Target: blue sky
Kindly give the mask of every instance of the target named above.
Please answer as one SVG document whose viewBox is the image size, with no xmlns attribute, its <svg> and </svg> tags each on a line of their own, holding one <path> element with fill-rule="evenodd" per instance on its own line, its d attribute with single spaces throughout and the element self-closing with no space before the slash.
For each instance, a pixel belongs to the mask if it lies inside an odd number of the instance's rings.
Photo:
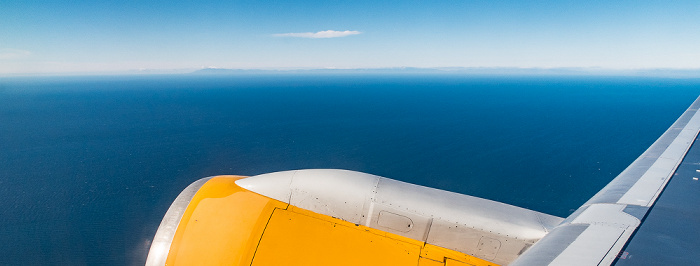
<svg viewBox="0 0 700 266">
<path fill-rule="evenodd" d="M 203 67 L 242 68 L 366 68 L 389 67 L 591 67 L 622 69 L 651 68 L 700 68 L 700 1 L 547 1 L 482 1 L 478 0 L 446 1 L 130 1 L 0 1 L 0 74 L 21 73 L 70 73 L 124 71 L 142 69 L 195 69 Z"/>
</svg>

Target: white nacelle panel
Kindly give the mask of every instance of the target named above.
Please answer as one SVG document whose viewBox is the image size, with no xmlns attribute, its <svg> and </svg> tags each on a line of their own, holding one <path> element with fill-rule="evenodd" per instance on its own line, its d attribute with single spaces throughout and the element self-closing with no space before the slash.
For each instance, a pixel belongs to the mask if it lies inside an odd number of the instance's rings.
<svg viewBox="0 0 700 266">
<path fill-rule="evenodd" d="M 559 224 L 564 219 L 553 216 L 497 202 L 441 190 L 411 184 L 368 174 L 344 170 L 316 169 L 272 173 L 247 178 L 236 181 L 239 186 L 252 191 L 311 211 L 407 237 L 468 254 L 500 264 L 507 264 L 513 260 L 531 245 L 546 235 L 549 229 Z"/>
</svg>

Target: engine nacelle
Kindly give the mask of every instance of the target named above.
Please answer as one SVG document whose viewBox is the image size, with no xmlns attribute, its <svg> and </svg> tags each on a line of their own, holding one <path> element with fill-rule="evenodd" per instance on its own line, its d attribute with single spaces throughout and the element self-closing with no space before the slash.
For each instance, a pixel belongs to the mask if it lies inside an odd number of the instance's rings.
<svg viewBox="0 0 700 266">
<path fill-rule="evenodd" d="M 279 172 L 250 177 L 232 176 L 220 176 L 202 179 L 189 186 L 179 195 L 166 214 L 154 238 L 146 265 L 298 265 L 486 265 L 507 264 L 516 258 L 564 219 L 557 217 L 493 201 L 411 184 L 368 174 L 343 170 L 316 169 Z"/>
</svg>

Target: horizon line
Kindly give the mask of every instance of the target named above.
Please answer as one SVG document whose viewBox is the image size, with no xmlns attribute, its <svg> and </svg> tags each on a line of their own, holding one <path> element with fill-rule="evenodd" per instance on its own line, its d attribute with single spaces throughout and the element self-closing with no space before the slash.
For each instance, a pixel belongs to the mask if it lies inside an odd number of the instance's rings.
<svg viewBox="0 0 700 266">
<path fill-rule="evenodd" d="M 142 68 L 138 69 L 94 71 L 47 72 L 30 72 L 0 73 L 0 77 L 45 76 L 93 76 L 144 75 L 193 74 L 203 71 L 243 71 L 278 72 L 313 71 L 323 71 L 328 72 L 339 71 L 379 71 L 383 70 L 404 71 L 432 71 L 435 73 L 460 73 L 469 74 L 468 71 L 524 71 L 570 71 L 565 74 L 572 74 L 576 73 L 581 74 L 620 74 L 625 73 L 629 74 L 653 71 L 676 72 L 684 72 L 684 73 L 697 71 L 696 75 L 700 78 L 700 67 L 696 68 L 649 67 L 647 68 L 617 68 L 595 67 L 512 67 L 502 66 L 488 67 L 484 66 L 478 67 L 463 67 L 455 66 L 433 67 L 416 67 L 408 66 L 386 67 L 350 67 L 346 68 L 340 67 L 269 67 L 247 68 L 230 68 L 209 66 L 211 67 L 161 69 L 157 68 L 149 69 Z M 533 74 L 547 74 L 545 73 L 530 73 Z"/>
</svg>

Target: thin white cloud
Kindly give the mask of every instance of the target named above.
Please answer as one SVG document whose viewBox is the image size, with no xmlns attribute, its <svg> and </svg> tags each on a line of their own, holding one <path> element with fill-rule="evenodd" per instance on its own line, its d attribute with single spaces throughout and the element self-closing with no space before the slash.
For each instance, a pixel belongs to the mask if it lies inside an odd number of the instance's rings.
<svg viewBox="0 0 700 266">
<path fill-rule="evenodd" d="M 14 49 L 0 49 L 0 60 L 7 59 L 16 59 L 26 57 L 31 55 L 32 53 L 28 51 L 24 50 Z"/>
<path fill-rule="evenodd" d="M 345 37 L 347 36 L 360 34 L 363 32 L 357 31 L 341 31 L 327 30 L 325 31 L 314 32 L 294 33 L 289 33 L 275 34 L 272 36 L 279 37 L 290 37 L 307 38 L 311 38 L 315 39 L 320 38 L 332 38 Z"/>
</svg>

